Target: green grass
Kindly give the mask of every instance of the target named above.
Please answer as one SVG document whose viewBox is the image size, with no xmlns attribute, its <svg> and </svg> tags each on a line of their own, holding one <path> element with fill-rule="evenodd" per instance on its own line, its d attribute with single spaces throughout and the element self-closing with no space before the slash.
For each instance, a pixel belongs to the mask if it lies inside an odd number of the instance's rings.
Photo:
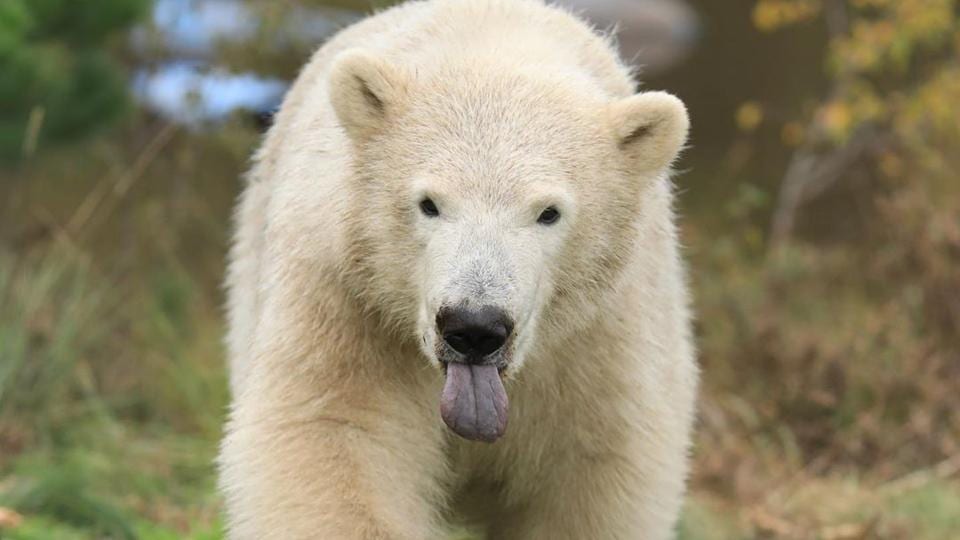
<svg viewBox="0 0 960 540">
<path fill-rule="evenodd" d="M 889 519 L 903 523 L 904 529 L 915 531 L 915 538 L 933 540 L 950 538 L 960 530 L 960 485 L 956 482 L 947 482 L 937 481 L 891 498 L 888 505 Z"/>
<path fill-rule="evenodd" d="M 146 286 L 104 274 L 66 244 L 41 253 L 18 257 L 0 252 L 0 358 L 0 506 L 12 508 L 27 518 L 20 528 L 3 532 L 3 538 L 117 538 L 121 539 L 218 538 L 218 500 L 214 488 L 212 464 L 226 397 L 216 317 L 211 317 L 186 274 L 169 268 L 156 270 Z"/>
</svg>

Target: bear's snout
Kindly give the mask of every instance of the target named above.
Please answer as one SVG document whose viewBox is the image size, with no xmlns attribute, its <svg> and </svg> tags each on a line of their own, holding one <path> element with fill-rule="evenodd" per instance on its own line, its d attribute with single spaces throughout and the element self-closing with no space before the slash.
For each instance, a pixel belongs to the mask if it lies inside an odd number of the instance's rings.
<svg viewBox="0 0 960 540">
<path fill-rule="evenodd" d="M 436 317 L 437 330 L 447 345 L 455 351 L 463 356 L 464 362 L 470 364 L 481 364 L 488 363 L 491 357 L 504 346 L 511 334 L 514 326 L 512 319 L 499 307 L 487 305 L 476 308 L 461 305 L 441 308 Z"/>
</svg>

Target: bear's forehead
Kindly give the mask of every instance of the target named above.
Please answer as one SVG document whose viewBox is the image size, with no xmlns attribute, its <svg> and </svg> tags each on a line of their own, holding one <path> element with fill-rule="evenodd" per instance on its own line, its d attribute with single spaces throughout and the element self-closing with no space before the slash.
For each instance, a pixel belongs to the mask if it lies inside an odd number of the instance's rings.
<svg viewBox="0 0 960 540">
<path fill-rule="evenodd" d="M 576 171 L 583 168 L 582 160 L 590 153 L 576 143 L 577 137 L 568 134 L 565 141 L 562 136 L 542 137 L 543 133 L 511 132 L 502 125 L 479 123 L 472 125 L 469 120 L 440 135 L 436 131 L 426 136 L 419 146 L 430 150 L 410 157 L 414 163 L 414 174 L 446 183 L 454 183 L 462 187 L 472 185 L 485 188 L 497 187 L 497 194 L 504 195 L 538 182 L 556 182 L 575 177 Z"/>
<path fill-rule="evenodd" d="M 422 166 L 415 173 L 416 177 L 428 179 L 431 185 L 445 185 L 461 190 L 469 189 L 478 191 L 495 198 L 511 197 L 523 197 L 530 189 L 547 184 L 566 184 L 569 179 L 574 176 L 572 167 L 568 167 L 563 160 L 546 158 L 542 156 L 519 152 L 515 153 L 491 151 L 466 153 L 447 152 L 441 151 L 422 161 Z"/>
<path fill-rule="evenodd" d="M 489 68 L 475 68 L 448 71 L 416 79 L 411 88 L 410 119 L 438 136 L 466 142 L 492 144 L 504 142 L 522 144 L 542 144 L 547 147 L 559 145 L 570 139 L 581 139 L 593 133 L 600 107 L 595 92 L 584 91 L 580 86 L 556 74 L 537 74 Z"/>
<path fill-rule="evenodd" d="M 593 103 L 585 103 L 575 95 L 544 82 L 514 77 L 474 77 L 466 80 L 446 80 L 425 86 L 424 91 L 416 91 L 397 135 L 403 139 L 405 148 L 430 149 L 412 156 L 430 173 L 458 178 L 460 182 L 498 180 L 500 184 L 570 175 L 593 155 L 595 147 L 602 144 L 599 108 Z"/>
</svg>

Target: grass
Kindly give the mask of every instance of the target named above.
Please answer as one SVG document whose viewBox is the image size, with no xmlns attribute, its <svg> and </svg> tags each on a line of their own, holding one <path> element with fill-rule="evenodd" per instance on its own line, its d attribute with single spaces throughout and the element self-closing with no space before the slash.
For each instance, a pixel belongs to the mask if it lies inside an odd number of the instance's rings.
<svg viewBox="0 0 960 540">
<path fill-rule="evenodd" d="M 150 287 L 144 294 L 122 289 L 98 273 L 88 260 L 63 245 L 26 258 L 0 254 L 0 298 L 4 307 L 0 321 L 0 430 L 0 506 L 14 509 L 26 518 L 21 526 L 4 534 L 3 538 L 218 538 L 218 500 L 214 492 L 212 460 L 226 399 L 225 380 L 220 366 L 219 325 L 192 302 L 195 293 L 187 276 L 162 269 L 149 279 Z"/>
<path fill-rule="evenodd" d="M 889 490 L 883 486 L 864 485 L 852 477 L 813 478 L 806 481 L 787 498 L 774 505 L 741 506 L 700 494 L 694 496 L 688 505 L 680 527 L 679 540 L 720 540 L 736 538 L 844 539 L 876 538 L 912 540 L 945 540 L 952 537 L 960 524 L 960 484 L 933 479 L 904 491 Z"/>
</svg>

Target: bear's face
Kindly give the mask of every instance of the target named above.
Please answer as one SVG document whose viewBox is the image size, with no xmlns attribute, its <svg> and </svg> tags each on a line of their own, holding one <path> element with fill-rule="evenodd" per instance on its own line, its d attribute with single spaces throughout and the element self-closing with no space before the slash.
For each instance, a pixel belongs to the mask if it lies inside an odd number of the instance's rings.
<svg viewBox="0 0 960 540">
<path fill-rule="evenodd" d="M 429 361 L 447 372 L 442 404 L 443 418 L 454 431 L 470 439 L 495 440 L 506 426 L 506 398 L 500 378 L 518 371 L 532 349 L 585 321 L 589 305 L 615 277 L 633 249 L 634 229 L 642 187 L 665 172 L 686 138 L 687 116 L 678 99 L 655 92 L 607 103 L 573 83 L 559 84 L 518 73 L 500 73 L 480 67 L 413 76 L 362 52 L 349 52 L 335 63 L 331 76 L 331 102 L 355 149 L 353 184 L 350 263 L 360 268 L 361 293 L 399 332 L 414 334 Z"/>
</svg>

